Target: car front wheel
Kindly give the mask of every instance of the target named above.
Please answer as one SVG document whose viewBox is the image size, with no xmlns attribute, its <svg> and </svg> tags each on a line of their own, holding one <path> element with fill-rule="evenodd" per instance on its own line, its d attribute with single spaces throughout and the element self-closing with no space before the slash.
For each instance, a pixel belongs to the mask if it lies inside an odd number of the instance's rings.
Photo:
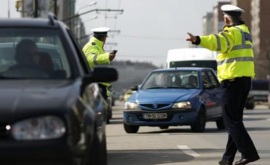
<svg viewBox="0 0 270 165">
<path fill-rule="evenodd" d="M 202 107 L 201 109 L 194 124 L 191 125 L 191 128 L 193 132 L 204 132 L 206 124 L 205 113 L 205 111 Z"/>
<path fill-rule="evenodd" d="M 103 141 L 100 143 L 96 134 L 94 137 L 93 142 L 88 142 L 90 143 L 88 147 L 88 151 L 82 161 L 81 165 L 107 165 L 107 151 L 106 140 L 106 136 L 107 135 L 103 134 Z"/>
<path fill-rule="evenodd" d="M 139 129 L 139 126 L 134 126 L 128 125 L 124 123 L 124 128 L 126 133 L 137 133 Z"/>
</svg>

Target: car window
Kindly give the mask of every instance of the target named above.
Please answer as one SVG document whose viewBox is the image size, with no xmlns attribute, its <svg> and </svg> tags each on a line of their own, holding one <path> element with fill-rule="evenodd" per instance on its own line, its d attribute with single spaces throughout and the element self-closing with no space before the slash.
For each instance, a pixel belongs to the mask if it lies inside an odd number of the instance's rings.
<svg viewBox="0 0 270 165">
<path fill-rule="evenodd" d="M 33 29 L 29 28 L 16 28 L 12 29 L 8 28 L 0 28 L 0 76 L 7 78 L 38 79 L 66 79 L 71 77 L 71 71 L 67 55 L 65 49 L 61 40 L 59 31 L 55 29 L 47 29 L 37 28 Z"/>
<path fill-rule="evenodd" d="M 167 88 L 186 88 L 195 89 L 200 88 L 199 83 L 198 72 L 196 71 L 161 71 L 159 72 L 153 72 L 145 81 L 141 88 L 142 89 L 148 89 Z"/>
<path fill-rule="evenodd" d="M 208 87 L 212 85 L 212 84 L 205 70 L 204 72 L 203 70 L 202 75 L 203 85 L 204 87 Z"/>
<path fill-rule="evenodd" d="M 219 85 L 219 83 L 217 79 L 216 78 L 216 77 L 212 71 L 208 70 L 207 73 L 209 77 L 211 84 L 215 86 L 216 87 L 220 86 Z"/>
</svg>

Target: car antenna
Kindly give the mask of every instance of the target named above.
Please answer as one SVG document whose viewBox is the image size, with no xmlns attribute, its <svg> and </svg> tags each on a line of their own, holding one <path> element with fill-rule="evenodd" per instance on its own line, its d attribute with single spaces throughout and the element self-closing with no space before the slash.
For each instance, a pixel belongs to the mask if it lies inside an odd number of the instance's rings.
<svg viewBox="0 0 270 165">
<path fill-rule="evenodd" d="M 52 26 L 53 25 L 56 23 L 53 21 L 57 20 L 57 17 L 52 13 L 50 12 L 48 14 L 49 22 Z"/>
</svg>

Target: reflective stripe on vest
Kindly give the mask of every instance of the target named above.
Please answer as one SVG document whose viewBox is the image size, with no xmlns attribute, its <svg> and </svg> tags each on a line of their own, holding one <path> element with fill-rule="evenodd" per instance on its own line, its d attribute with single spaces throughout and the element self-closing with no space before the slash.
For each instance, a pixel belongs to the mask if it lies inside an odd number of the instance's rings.
<svg viewBox="0 0 270 165">
<path fill-rule="evenodd" d="M 217 65 L 219 66 L 227 63 L 238 62 L 247 62 L 248 61 L 253 62 L 254 60 L 254 58 L 252 57 L 235 57 L 237 58 L 232 58 L 221 61 L 217 61 Z"/>
<path fill-rule="evenodd" d="M 230 43 L 226 35 L 222 32 L 221 31 L 221 35 L 226 39 L 227 45 L 227 49 L 225 53 L 227 53 L 230 47 Z"/>
<path fill-rule="evenodd" d="M 97 60 L 97 56 L 99 55 L 95 54 L 94 53 L 94 58 L 93 63 L 96 65 L 98 65 Z M 89 52 L 91 53 L 89 53 L 85 56 L 88 57 L 89 55 L 93 55 L 93 53 Z"/>
<path fill-rule="evenodd" d="M 217 40 L 217 51 L 220 51 L 221 50 L 221 46 L 220 37 L 216 34 L 214 34 Z"/>
<path fill-rule="evenodd" d="M 252 45 L 245 44 L 245 40 L 246 42 L 245 38 L 245 34 L 242 29 L 241 29 L 237 27 L 234 28 L 238 28 L 236 29 L 240 30 L 242 37 L 242 45 L 237 45 L 232 48 L 232 51 L 236 50 L 247 49 L 252 49 Z"/>
<path fill-rule="evenodd" d="M 95 53 L 93 63 L 96 65 L 98 65 L 97 58 L 98 55 L 96 54 Z"/>
</svg>

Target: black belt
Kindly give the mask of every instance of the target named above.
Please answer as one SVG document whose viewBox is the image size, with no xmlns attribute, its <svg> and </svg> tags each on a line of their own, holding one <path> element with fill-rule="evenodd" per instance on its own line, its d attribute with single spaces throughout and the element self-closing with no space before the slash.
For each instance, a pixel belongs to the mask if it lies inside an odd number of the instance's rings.
<svg viewBox="0 0 270 165">
<path fill-rule="evenodd" d="M 250 79 L 252 77 L 248 77 L 242 76 L 244 77 L 237 77 L 233 79 L 228 79 L 221 81 L 224 82 L 233 82 L 237 80 Z"/>
</svg>

